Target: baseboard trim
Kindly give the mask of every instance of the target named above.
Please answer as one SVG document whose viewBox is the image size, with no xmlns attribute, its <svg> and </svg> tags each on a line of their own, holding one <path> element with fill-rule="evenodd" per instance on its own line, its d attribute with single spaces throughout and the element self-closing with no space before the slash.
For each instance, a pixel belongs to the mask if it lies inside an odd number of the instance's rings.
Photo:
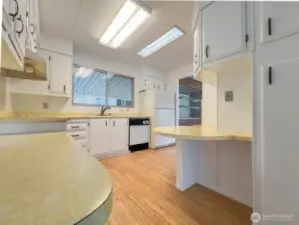
<svg viewBox="0 0 299 225">
<path fill-rule="evenodd" d="M 102 159 L 115 157 L 117 156 L 126 154 L 131 153 L 130 151 L 126 150 L 124 151 L 122 151 L 110 154 L 102 154 L 94 155 L 95 158 L 99 160 Z"/>
</svg>

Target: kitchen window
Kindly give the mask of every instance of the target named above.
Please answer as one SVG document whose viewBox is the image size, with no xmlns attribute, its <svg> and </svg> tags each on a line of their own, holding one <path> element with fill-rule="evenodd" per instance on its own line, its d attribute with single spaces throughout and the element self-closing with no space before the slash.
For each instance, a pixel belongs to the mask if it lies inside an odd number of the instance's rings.
<svg viewBox="0 0 299 225">
<path fill-rule="evenodd" d="M 83 105 L 100 106 L 123 107 L 134 107 L 134 79 L 126 76 L 104 71 L 84 67 L 74 64 L 73 85 L 73 104 Z"/>
</svg>

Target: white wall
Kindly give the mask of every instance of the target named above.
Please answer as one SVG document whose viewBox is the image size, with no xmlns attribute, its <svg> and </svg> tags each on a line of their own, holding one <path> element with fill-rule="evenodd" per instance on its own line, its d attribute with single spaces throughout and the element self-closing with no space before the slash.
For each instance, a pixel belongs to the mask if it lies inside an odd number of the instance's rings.
<svg viewBox="0 0 299 225">
<path fill-rule="evenodd" d="M 230 130 L 234 131 L 247 132 L 252 132 L 252 81 L 251 56 L 247 56 L 245 57 L 236 59 L 222 65 L 218 69 L 218 77 L 217 81 L 218 85 L 218 130 L 223 131 Z M 229 102 L 225 102 L 225 91 L 229 91 L 233 91 L 233 101 Z"/>
<path fill-rule="evenodd" d="M 74 63 L 87 67 L 109 71 L 133 77 L 135 82 L 135 101 L 134 108 L 122 108 L 114 107 L 107 112 L 112 113 L 139 113 L 139 98 L 138 89 L 141 85 L 142 77 L 147 76 L 165 81 L 164 73 L 143 65 L 131 65 L 102 56 L 81 51 L 82 52 L 74 52 L 73 57 Z M 13 95 L 11 100 L 12 110 L 19 112 L 30 112 L 34 111 L 45 112 L 71 112 L 92 113 L 96 113 L 100 112 L 100 107 L 88 106 L 80 106 L 72 104 L 72 99 L 66 100 L 62 98 L 57 98 L 44 96 L 26 95 Z M 65 54 L 71 54 L 72 44 L 66 40 L 59 38 L 42 37 L 41 48 L 49 49 L 58 52 L 62 52 Z M 41 107 L 45 102 L 49 104 L 49 109 L 46 110 Z M 69 86 L 72 87 L 72 77 L 69 78 Z M 60 46 L 64 46 L 61 49 Z"/>
</svg>

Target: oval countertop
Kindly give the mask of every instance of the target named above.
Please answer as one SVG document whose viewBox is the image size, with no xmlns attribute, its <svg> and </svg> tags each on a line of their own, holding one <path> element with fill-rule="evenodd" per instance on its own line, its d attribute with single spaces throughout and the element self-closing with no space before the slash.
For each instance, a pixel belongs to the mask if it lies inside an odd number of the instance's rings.
<svg viewBox="0 0 299 225">
<path fill-rule="evenodd" d="M 158 127 L 153 129 L 154 133 L 164 136 L 166 136 L 176 138 L 194 140 L 234 140 L 247 141 L 251 141 L 252 137 L 253 136 L 249 133 L 233 132 L 218 132 L 216 126 L 171 126 L 169 127 Z"/>
<path fill-rule="evenodd" d="M 28 225 L 33 225 L 38 224 L 47 225 L 60 224 L 58 225 L 85 224 L 84 221 L 90 215 L 102 213 L 101 217 L 104 222 L 96 224 L 104 224 L 108 218 L 111 210 L 111 201 L 112 183 L 109 174 L 103 165 L 86 152 L 82 151 L 75 141 L 67 135 L 66 132 L 57 133 L 14 135 L 0 136 L 0 224 L 7 225 L 13 225 L 17 224 Z"/>
</svg>

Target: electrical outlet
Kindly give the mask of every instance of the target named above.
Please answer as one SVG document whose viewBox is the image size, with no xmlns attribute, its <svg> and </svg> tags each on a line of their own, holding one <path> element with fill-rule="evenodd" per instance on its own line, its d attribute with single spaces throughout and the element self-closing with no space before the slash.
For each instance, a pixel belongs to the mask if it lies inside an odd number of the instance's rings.
<svg viewBox="0 0 299 225">
<path fill-rule="evenodd" d="M 48 103 L 44 102 L 42 106 L 44 110 L 45 109 L 48 109 L 49 107 Z"/>
<path fill-rule="evenodd" d="M 225 100 L 226 102 L 233 101 L 233 91 L 225 91 Z"/>
</svg>

